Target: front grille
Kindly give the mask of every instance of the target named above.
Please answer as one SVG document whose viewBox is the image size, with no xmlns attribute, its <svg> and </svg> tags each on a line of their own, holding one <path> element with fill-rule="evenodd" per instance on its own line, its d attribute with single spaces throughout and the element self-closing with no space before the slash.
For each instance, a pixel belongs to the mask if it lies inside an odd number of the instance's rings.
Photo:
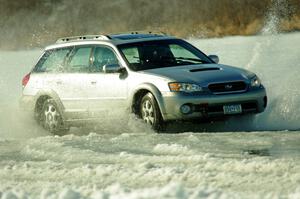
<svg viewBox="0 0 300 199">
<path fill-rule="evenodd" d="M 247 87 L 246 83 L 242 81 L 237 81 L 239 82 L 230 82 L 222 83 L 210 84 L 208 87 L 211 92 L 219 94 L 226 93 L 239 92 L 241 92 L 245 91 Z"/>
</svg>

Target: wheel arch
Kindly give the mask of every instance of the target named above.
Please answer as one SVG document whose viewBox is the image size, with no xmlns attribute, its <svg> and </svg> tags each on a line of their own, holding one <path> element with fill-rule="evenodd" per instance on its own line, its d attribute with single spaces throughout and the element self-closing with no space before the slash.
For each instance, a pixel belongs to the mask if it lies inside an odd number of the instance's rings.
<svg viewBox="0 0 300 199">
<path fill-rule="evenodd" d="M 35 113 L 42 108 L 45 101 L 49 99 L 53 99 L 58 107 L 61 111 L 62 113 L 64 113 L 64 107 L 59 97 L 54 91 L 50 90 L 48 91 L 40 91 L 36 96 L 34 102 L 35 100 L 34 109 L 34 113 Z M 62 115 L 63 119 L 65 119 L 63 114 Z"/>
<path fill-rule="evenodd" d="M 153 95 L 159 107 L 163 119 L 165 119 L 164 116 L 165 110 L 163 98 L 161 93 L 158 88 L 155 85 L 148 83 L 140 85 L 134 90 L 134 91 L 131 96 L 130 100 L 131 108 L 132 112 L 136 114 L 138 111 L 138 105 L 139 105 L 141 101 L 143 96 L 149 92 Z"/>
</svg>

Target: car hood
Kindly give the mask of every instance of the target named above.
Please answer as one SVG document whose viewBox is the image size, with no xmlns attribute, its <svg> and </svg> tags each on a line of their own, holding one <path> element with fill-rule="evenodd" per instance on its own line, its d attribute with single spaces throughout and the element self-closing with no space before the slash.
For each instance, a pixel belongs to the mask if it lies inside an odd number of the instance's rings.
<svg viewBox="0 0 300 199">
<path fill-rule="evenodd" d="M 216 83 L 234 81 L 245 81 L 245 82 L 249 81 L 249 78 L 255 75 L 255 74 L 243 69 L 225 65 L 215 64 L 202 64 L 200 65 L 191 65 L 183 66 L 169 67 L 154 69 L 146 70 L 142 72 L 144 73 L 154 75 L 162 76 L 168 78 L 172 81 L 196 83 L 202 86 L 206 86 L 211 83 Z"/>
</svg>

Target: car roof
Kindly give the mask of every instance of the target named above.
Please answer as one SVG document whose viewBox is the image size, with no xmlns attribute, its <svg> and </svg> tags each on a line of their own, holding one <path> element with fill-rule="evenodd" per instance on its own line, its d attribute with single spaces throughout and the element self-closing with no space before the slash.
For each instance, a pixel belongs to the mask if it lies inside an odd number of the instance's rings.
<svg viewBox="0 0 300 199">
<path fill-rule="evenodd" d="M 58 39 L 56 43 L 46 47 L 46 50 L 48 50 L 65 47 L 77 45 L 84 45 L 103 44 L 112 45 L 116 46 L 122 44 L 134 43 L 138 42 L 149 41 L 158 40 L 175 39 L 175 37 L 169 36 L 163 33 L 154 33 L 150 32 L 146 33 L 135 32 L 132 32 L 128 33 L 124 33 L 105 35 L 87 35 L 71 37 L 62 38 Z"/>
</svg>

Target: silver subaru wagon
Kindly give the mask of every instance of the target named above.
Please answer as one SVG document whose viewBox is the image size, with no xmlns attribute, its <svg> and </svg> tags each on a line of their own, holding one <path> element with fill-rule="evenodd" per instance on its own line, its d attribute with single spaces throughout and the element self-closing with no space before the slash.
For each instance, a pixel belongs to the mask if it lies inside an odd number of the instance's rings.
<svg viewBox="0 0 300 199">
<path fill-rule="evenodd" d="M 58 134 L 67 130 L 74 125 L 94 120 L 114 110 L 132 112 L 147 123 L 154 129 L 159 131 L 163 129 L 166 122 L 177 120 L 193 120 L 197 119 L 223 117 L 245 114 L 255 114 L 263 112 L 267 105 L 267 98 L 265 89 L 260 80 L 254 73 L 240 68 L 218 64 L 219 58 L 215 55 L 208 56 L 195 47 L 184 40 L 162 34 L 132 32 L 124 34 L 100 35 L 91 35 L 59 39 L 55 44 L 47 47 L 37 63 L 30 72 L 22 79 L 23 93 L 21 100 L 21 107 L 32 112 L 38 123 L 51 132 Z"/>
</svg>

